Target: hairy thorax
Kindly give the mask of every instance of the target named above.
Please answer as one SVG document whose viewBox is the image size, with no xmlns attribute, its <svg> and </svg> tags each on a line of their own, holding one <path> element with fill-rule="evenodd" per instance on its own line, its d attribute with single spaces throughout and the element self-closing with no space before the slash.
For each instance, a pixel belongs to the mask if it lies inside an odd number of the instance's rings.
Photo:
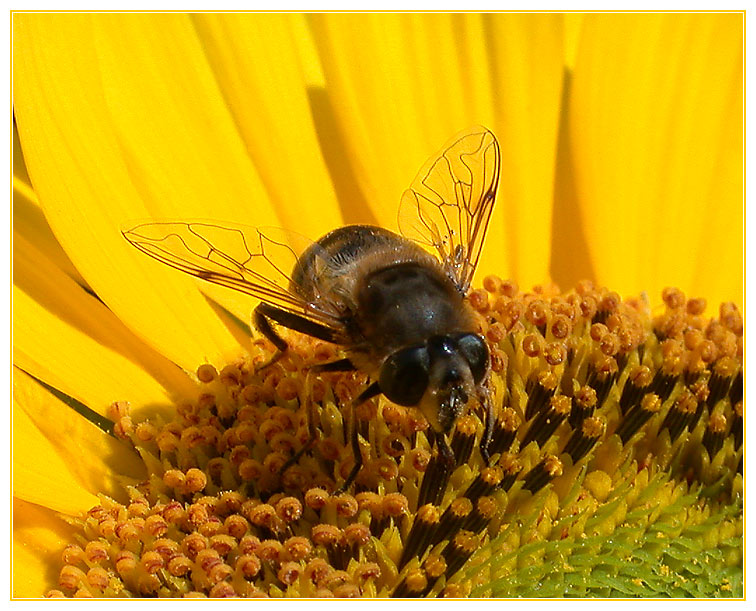
<svg viewBox="0 0 756 611">
<path fill-rule="evenodd" d="M 413 242 L 384 229 L 367 226 L 347 226 L 333 231 L 322 238 L 302 256 L 293 276 L 298 286 L 307 291 L 306 298 L 318 296 L 320 303 L 325 302 L 347 322 L 350 359 L 368 372 L 377 370 L 385 357 L 398 349 L 423 342 L 432 336 L 474 330 L 473 314 L 462 295 L 437 259 Z"/>
</svg>

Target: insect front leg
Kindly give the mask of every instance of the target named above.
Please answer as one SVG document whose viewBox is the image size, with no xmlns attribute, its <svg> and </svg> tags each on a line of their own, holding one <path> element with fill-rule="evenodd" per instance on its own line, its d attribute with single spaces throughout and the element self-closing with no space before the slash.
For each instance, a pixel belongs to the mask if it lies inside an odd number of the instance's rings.
<svg viewBox="0 0 756 611">
<path fill-rule="evenodd" d="M 363 463 L 358 433 L 356 408 L 364 402 L 382 393 L 376 381 L 369 386 L 355 399 L 350 403 L 351 435 L 351 445 L 355 463 L 347 478 L 339 489 L 339 493 L 346 491 L 350 486 L 358 474 L 362 467 Z"/>
<path fill-rule="evenodd" d="M 484 463 L 488 464 L 490 458 L 490 454 L 488 449 L 491 442 L 492 441 L 495 417 L 493 407 L 493 403 L 489 389 L 482 386 L 479 390 L 478 397 L 480 404 L 483 409 L 484 427 L 483 436 L 482 434 L 479 447 Z"/>
<path fill-rule="evenodd" d="M 449 445 L 444 434 L 439 432 L 434 431 L 431 429 L 439 456 L 442 462 L 444 469 L 449 470 L 453 469 L 456 464 L 456 458 L 453 451 Z"/>
<path fill-rule="evenodd" d="M 275 346 L 276 352 L 269 360 L 256 368 L 257 372 L 276 363 L 288 351 L 288 343 L 279 335 L 271 324 L 271 320 L 285 327 L 312 337 L 331 343 L 339 343 L 335 332 L 331 329 L 300 316 L 264 302 L 262 302 L 254 309 L 253 320 L 254 327 Z"/>
</svg>

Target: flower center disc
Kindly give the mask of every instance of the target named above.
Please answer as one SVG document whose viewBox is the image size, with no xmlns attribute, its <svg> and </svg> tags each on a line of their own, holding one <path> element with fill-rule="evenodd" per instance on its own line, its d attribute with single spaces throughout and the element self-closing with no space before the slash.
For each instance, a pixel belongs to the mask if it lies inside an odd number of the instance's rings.
<svg viewBox="0 0 756 611">
<path fill-rule="evenodd" d="M 702 300 L 688 300 L 675 288 L 664 291 L 665 312 L 652 319 L 641 301 L 622 301 L 617 294 L 583 283 L 567 294 L 542 288 L 523 295 L 513 283 L 490 277 L 469 297 L 491 347 L 491 389 L 496 414 L 487 465 L 477 448 L 484 430 L 483 416 L 474 401 L 457 421 L 449 440 L 457 465 L 450 469 L 427 439 L 428 424 L 420 413 L 377 397 L 359 406 L 355 422 L 348 422 L 346 406 L 365 387 L 366 377 L 357 373 L 325 373 L 307 378 L 308 367 L 339 358 L 334 346 L 294 335 L 290 352 L 272 367 L 255 369 L 271 356 L 271 346 L 258 339 L 256 356 L 218 370 L 207 364 L 199 366 L 197 400 L 178 404 L 172 422 L 132 422 L 126 402 L 110 406 L 117 435 L 139 452 L 148 470 L 145 480 L 127 488 L 127 504 L 105 498 L 82 518 L 80 541 L 65 548 L 58 586 L 49 596 L 373 597 L 470 596 L 656 595 L 662 590 L 688 596 L 693 583 L 708 595 L 725 592 L 743 557 L 736 537 L 741 530 L 743 382 L 742 365 L 743 323 L 735 307 L 724 303 L 718 320 L 704 319 Z M 353 425 L 359 432 L 363 467 L 348 493 L 336 493 L 354 464 L 348 432 Z M 307 403 L 313 403 L 317 440 L 282 474 L 282 469 L 308 440 Z M 705 586 L 695 566 L 707 557 Z M 639 563 L 644 553 L 656 561 Z"/>
</svg>

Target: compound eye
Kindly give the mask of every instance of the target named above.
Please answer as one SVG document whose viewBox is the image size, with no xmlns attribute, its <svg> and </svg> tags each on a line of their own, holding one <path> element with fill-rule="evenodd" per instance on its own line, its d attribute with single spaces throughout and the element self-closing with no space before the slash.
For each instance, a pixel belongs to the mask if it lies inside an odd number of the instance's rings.
<svg viewBox="0 0 756 611">
<path fill-rule="evenodd" d="M 457 338 L 457 344 L 460 352 L 469 365 L 471 373 L 475 382 L 479 383 L 488 371 L 489 363 L 489 352 L 485 340 L 480 335 L 472 334 L 463 334 Z"/>
<path fill-rule="evenodd" d="M 382 367 L 379 378 L 379 385 L 384 395 L 393 402 L 404 406 L 416 406 L 420 401 L 428 385 L 429 358 L 427 349 L 423 346 L 404 349 L 396 352 L 387 358 Z"/>
</svg>

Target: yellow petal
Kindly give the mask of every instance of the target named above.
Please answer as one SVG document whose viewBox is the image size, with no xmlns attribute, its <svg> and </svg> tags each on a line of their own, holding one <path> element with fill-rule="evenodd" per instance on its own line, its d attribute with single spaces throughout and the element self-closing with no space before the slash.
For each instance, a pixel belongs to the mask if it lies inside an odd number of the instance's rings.
<svg viewBox="0 0 756 611">
<path fill-rule="evenodd" d="M 596 276 L 585 232 L 585 222 L 582 217 L 583 213 L 576 190 L 575 179 L 575 162 L 569 138 L 569 109 L 566 104 L 571 87 L 572 74 L 570 70 L 565 70 L 563 98 L 565 102 L 560 121 L 555 172 L 555 185 L 552 218 L 551 265 L 552 280 L 563 289 L 574 287 L 579 280 L 594 280 Z M 572 36 L 576 35 L 573 19 Z M 574 40 L 570 43 L 576 45 Z"/>
<path fill-rule="evenodd" d="M 55 238 L 44 216 L 30 182 L 24 161 L 15 123 L 13 129 L 13 230 L 29 239 L 33 238 L 36 246 L 52 261 L 79 284 L 85 285 L 85 282 Z"/>
<path fill-rule="evenodd" d="M 33 241 L 41 253 L 49 260 L 55 262 L 56 266 L 81 286 L 86 286 L 86 283 L 74 266 L 55 238 L 36 199 L 34 192 L 29 184 L 14 176 L 13 183 L 13 225 L 14 233 Z"/>
<path fill-rule="evenodd" d="M 147 260 L 123 241 L 119 229 L 131 219 L 155 216 L 232 218 L 254 224 L 278 224 L 213 79 L 188 17 L 177 15 L 141 15 L 29 14 L 14 16 L 14 107 L 29 174 L 53 230 L 78 270 L 108 307 L 167 357 L 189 370 L 206 358 L 219 363 L 239 348 L 230 332 L 217 320 L 193 281 Z"/>
<path fill-rule="evenodd" d="M 741 110 L 730 102 L 740 76 L 742 53 L 742 14 L 594 14 L 585 16 L 569 102 L 570 140 L 575 167 L 575 183 L 585 222 L 586 237 L 598 280 L 627 294 L 648 290 L 656 301 L 663 286 L 676 285 L 689 293 L 693 288 L 707 294 L 705 280 L 696 278 L 697 253 L 710 247 L 713 238 L 718 244 L 740 239 L 740 227 L 735 222 L 715 236 L 711 235 L 712 215 L 730 218 L 743 202 L 738 186 L 713 194 L 724 133 L 730 133 L 732 122 L 738 123 Z M 717 264 L 739 278 L 739 260 Z"/>
<path fill-rule="evenodd" d="M 19 404 L 14 399 L 13 414 L 13 494 L 18 498 L 50 508 L 71 515 L 77 515 L 97 504 L 97 497 L 87 490 L 73 475 L 56 449 L 42 434 Z"/>
<path fill-rule="evenodd" d="M 14 120 L 12 127 L 12 142 L 13 172 L 14 179 L 17 179 L 26 185 L 30 185 L 30 181 L 23 157 L 23 154 L 18 136 L 18 131 Z"/>
<path fill-rule="evenodd" d="M 14 314 L 13 318 L 14 348 L 13 360 L 15 365 L 88 406 L 102 415 L 111 403 L 118 400 L 129 400 L 137 411 L 168 404 L 169 398 L 164 388 L 142 369 L 117 352 L 103 345 L 48 311 L 18 287 L 13 288 Z"/>
<path fill-rule="evenodd" d="M 14 225 L 14 279 L 17 286 L 21 289 L 48 313 L 67 323 L 86 336 L 122 355 L 152 375 L 173 397 L 193 397 L 196 392 L 196 385 L 183 371 L 138 338 L 104 305 L 85 291 L 42 253 Z M 22 345 L 26 340 L 22 338 L 16 338 Z"/>
<path fill-rule="evenodd" d="M 129 445 L 107 434 L 20 370 L 14 368 L 13 379 L 14 399 L 17 405 L 13 415 L 25 423 L 27 419 L 36 427 L 37 431 L 28 431 L 37 439 L 40 433 L 77 482 L 77 486 L 81 487 L 92 495 L 102 493 L 120 500 L 125 494 L 120 477 L 144 479 L 144 464 Z M 42 460 L 33 459 L 25 468 L 49 468 Z M 23 437 L 14 437 L 14 449 L 23 452 L 21 445 L 26 443 Z M 14 464 L 19 465 L 24 457 L 17 453 L 14 457 Z"/>
<path fill-rule="evenodd" d="M 249 153 L 284 226 L 315 239 L 343 223 L 331 180 L 319 146 L 319 139 L 329 139 L 332 135 L 323 131 L 317 132 L 310 106 L 310 89 L 297 51 L 296 38 L 300 33 L 296 28 L 296 22 L 302 19 L 302 15 L 284 14 L 213 14 L 203 13 L 192 17 L 213 70 Z"/>
<path fill-rule="evenodd" d="M 561 102 L 564 49 L 564 24 L 561 14 L 491 14 L 484 17 L 484 29 L 491 59 L 492 95 L 494 114 L 494 126 L 502 146 L 502 167 L 497 206 L 500 218 L 504 231 L 500 242 L 495 241 L 496 234 L 492 232 L 488 245 L 489 250 L 493 243 L 509 252 L 509 273 L 523 288 L 548 281 L 551 252 L 552 205 L 554 194 L 554 169 Z M 492 264 L 480 271 L 500 274 Z"/>
<path fill-rule="evenodd" d="M 574 68 L 583 20 L 585 15 L 584 13 L 564 13 L 565 40 L 565 61 L 566 67 L 570 70 Z"/>
<path fill-rule="evenodd" d="M 499 202 L 493 216 L 478 278 L 488 273 L 513 274 L 523 283 L 541 282 L 548 279 L 550 214 L 563 56 L 561 17 L 519 15 L 351 15 L 329 14 L 312 16 L 311 20 L 333 104 L 362 192 L 367 195 L 374 216 L 383 225 L 394 228 L 398 198 L 430 153 L 455 133 L 474 124 L 484 124 L 496 133 L 502 146 L 502 175 Z"/>
<path fill-rule="evenodd" d="M 719 303 L 733 301 L 744 313 L 744 238 L 743 229 L 744 215 L 743 96 L 742 72 L 737 75 L 737 83 L 733 85 L 726 115 L 729 119 L 723 129 L 708 200 L 703 214 L 709 221 L 707 228 L 708 235 L 703 238 L 701 247 L 697 251 L 694 266 L 694 276 L 690 291 L 694 295 L 706 297 L 711 311 L 716 312 Z"/>
<path fill-rule="evenodd" d="M 12 597 L 17 598 L 41 597 L 57 583 L 59 571 L 62 565 L 60 555 L 66 545 L 72 541 L 75 529 L 62 520 L 51 510 L 14 497 L 13 502 L 13 556 L 12 579 Z"/>
<path fill-rule="evenodd" d="M 400 196 L 430 152 L 434 151 L 459 129 L 443 130 L 449 119 L 442 121 L 440 128 L 447 133 L 428 141 L 426 131 L 434 132 L 437 116 L 422 116 L 420 90 L 416 86 L 415 76 L 420 68 L 412 51 L 413 17 L 406 15 L 376 14 L 318 14 L 310 17 L 328 88 L 329 101 L 334 111 L 346 149 L 342 164 L 352 167 L 372 217 L 377 223 L 389 228 L 396 228 L 396 212 Z M 443 20 L 444 16 L 427 16 L 427 21 L 436 22 Z M 432 92 L 422 92 L 424 97 Z"/>
</svg>

